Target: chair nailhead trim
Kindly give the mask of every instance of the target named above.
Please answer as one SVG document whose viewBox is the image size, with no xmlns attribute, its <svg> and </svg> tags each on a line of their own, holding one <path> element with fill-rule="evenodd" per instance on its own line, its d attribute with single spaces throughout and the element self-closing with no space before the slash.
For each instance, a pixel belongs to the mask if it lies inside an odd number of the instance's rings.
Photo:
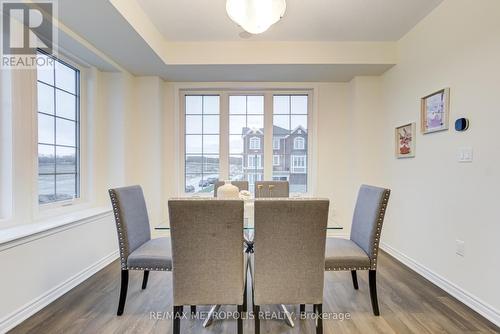
<svg viewBox="0 0 500 334">
<path fill-rule="evenodd" d="M 344 271 L 361 270 L 370 270 L 373 268 L 369 267 L 334 267 L 332 268 L 328 268 L 325 270 L 330 271 Z"/>
<path fill-rule="evenodd" d="M 138 270 L 145 271 L 143 270 L 152 271 L 171 271 L 171 268 L 154 268 L 136 267 L 127 267 L 126 270 Z"/>
<path fill-rule="evenodd" d="M 377 266 L 377 262 L 376 262 L 378 254 L 378 250 L 380 238 L 381 230 L 384 219 L 388 201 L 389 199 L 390 194 L 390 190 L 389 189 L 385 189 L 381 205 L 380 206 L 379 213 L 379 217 L 377 221 L 377 229 L 374 241 L 373 250 L 373 257 L 371 260 L 371 264 L 370 269 L 375 270 Z"/>
<path fill-rule="evenodd" d="M 127 248 L 126 241 L 124 237 L 123 228 L 121 224 L 118 207 L 118 204 L 114 190 L 110 189 L 109 192 L 116 224 L 118 233 L 119 245 L 120 254 L 121 270 L 127 270 L 126 258 L 128 253 Z"/>
</svg>

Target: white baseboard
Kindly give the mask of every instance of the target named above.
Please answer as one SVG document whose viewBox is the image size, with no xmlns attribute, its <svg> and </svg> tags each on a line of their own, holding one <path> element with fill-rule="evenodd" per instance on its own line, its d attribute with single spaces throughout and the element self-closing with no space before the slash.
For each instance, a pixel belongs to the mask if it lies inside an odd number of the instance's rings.
<svg viewBox="0 0 500 334">
<path fill-rule="evenodd" d="M 488 304 L 439 275 L 435 273 L 406 255 L 387 244 L 382 242 L 380 248 L 399 261 L 425 278 L 451 295 L 461 302 L 469 307 L 496 325 L 500 327 L 500 311 Z"/>
<path fill-rule="evenodd" d="M 13 328 L 25 320 L 75 287 L 111 263 L 119 257 L 118 249 L 101 259 L 52 289 L 43 294 L 2 319 L 0 319 L 0 333 L 4 333 Z"/>
</svg>

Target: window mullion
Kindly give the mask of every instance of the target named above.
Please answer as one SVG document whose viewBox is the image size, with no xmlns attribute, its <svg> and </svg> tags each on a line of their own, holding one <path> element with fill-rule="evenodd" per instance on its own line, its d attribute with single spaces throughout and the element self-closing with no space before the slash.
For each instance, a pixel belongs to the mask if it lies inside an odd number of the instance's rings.
<svg viewBox="0 0 500 334">
<path fill-rule="evenodd" d="M 55 86 L 56 86 L 56 66 L 54 62 L 53 72 L 54 76 L 53 75 L 54 81 L 53 95 L 53 99 L 54 111 L 53 109 L 54 117 L 54 194 L 56 200 L 57 198 L 57 116 L 57 103 L 56 94 L 57 94 Z"/>
<path fill-rule="evenodd" d="M 225 93 L 220 93 L 220 109 L 219 142 L 220 143 L 219 150 L 220 153 L 219 158 L 219 180 L 229 180 L 229 156 L 230 152 L 229 147 L 229 94 Z"/>
<path fill-rule="evenodd" d="M 201 181 L 205 180 L 205 163 L 206 165 L 205 158 L 204 143 L 205 139 L 204 124 L 205 115 L 204 108 L 204 103 L 205 97 L 203 94 L 201 101 L 202 114 L 201 115 L 201 127 L 202 125 L 201 137 Z"/>
<path fill-rule="evenodd" d="M 272 92 L 266 92 L 264 95 L 264 158 L 264 180 L 272 180 L 273 166 L 273 128 L 273 96 Z"/>
</svg>

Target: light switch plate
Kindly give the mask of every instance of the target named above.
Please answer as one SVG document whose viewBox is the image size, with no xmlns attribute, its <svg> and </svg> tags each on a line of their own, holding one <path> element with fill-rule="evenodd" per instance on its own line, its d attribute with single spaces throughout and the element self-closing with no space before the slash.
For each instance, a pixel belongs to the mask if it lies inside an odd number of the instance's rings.
<svg viewBox="0 0 500 334">
<path fill-rule="evenodd" d="M 456 254 L 463 257 L 464 255 L 465 257 L 465 242 L 461 240 L 457 239 L 456 242 Z"/>
<path fill-rule="evenodd" d="M 473 149 L 469 147 L 462 147 L 464 148 L 460 148 L 458 154 L 458 161 L 461 162 L 472 162 L 473 160 Z"/>
</svg>

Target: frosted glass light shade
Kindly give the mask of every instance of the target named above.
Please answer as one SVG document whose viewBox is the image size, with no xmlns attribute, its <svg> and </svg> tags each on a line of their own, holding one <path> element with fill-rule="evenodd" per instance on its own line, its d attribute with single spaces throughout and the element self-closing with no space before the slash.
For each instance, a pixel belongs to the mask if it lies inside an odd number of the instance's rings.
<svg viewBox="0 0 500 334">
<path fill-rule="evenodd" d="M 246 31 L 252 34 L 259 34 L 267 30 L 272 25 L 278 21 L 284 15 L 286 8 L 286 0 L 227 0 L 226 5 L 226 10 L 229 17 Z"/>
</svg>

